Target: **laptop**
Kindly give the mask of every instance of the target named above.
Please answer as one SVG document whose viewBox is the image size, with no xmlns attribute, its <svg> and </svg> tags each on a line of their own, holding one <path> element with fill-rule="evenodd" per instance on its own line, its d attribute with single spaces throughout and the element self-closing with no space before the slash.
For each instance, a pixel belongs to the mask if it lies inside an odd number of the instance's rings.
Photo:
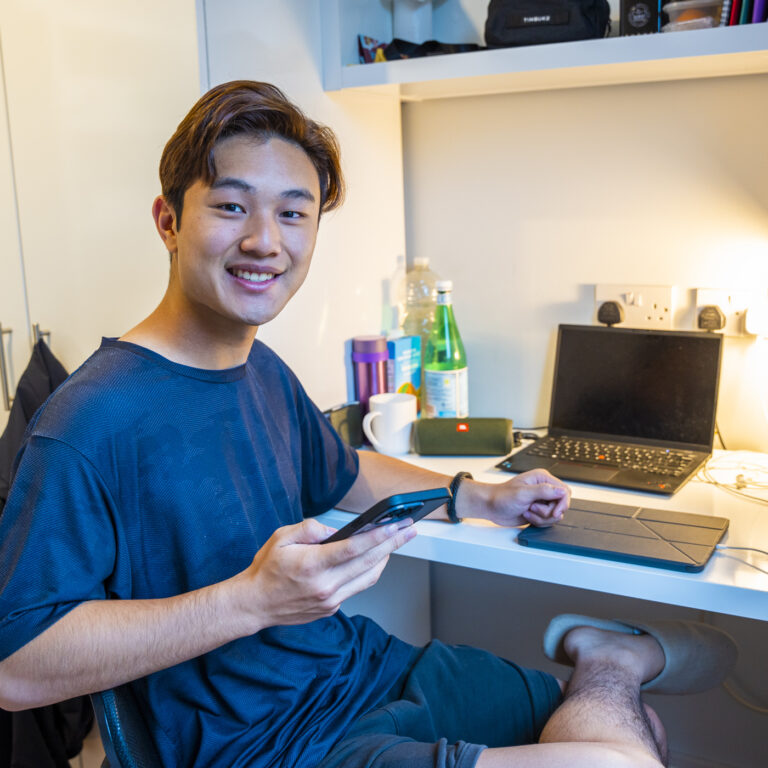
<svg viewBox="0 0 768 768">
<path fill-rule="evenodd" d="M 504 459 L 497 467 L 508 472 L 520 472 L 543 467 L 560 479 L 668 495 L 676 493 L 712 455 L 723 336 L 717 333 L 654 330 L 597 326 L 559 325 L 548 435 Z"/>
<path fill-rule="evenodd" d="M 697 572 L 703 569 L 728 528 L 728 522 L 726 518 L 636 506 L 572 499 L 568 512 L 561 521 L 548 528 L 527 527 L 518 534 L 518 543 L 525 546 L 689 572 Z"/>
</svg>

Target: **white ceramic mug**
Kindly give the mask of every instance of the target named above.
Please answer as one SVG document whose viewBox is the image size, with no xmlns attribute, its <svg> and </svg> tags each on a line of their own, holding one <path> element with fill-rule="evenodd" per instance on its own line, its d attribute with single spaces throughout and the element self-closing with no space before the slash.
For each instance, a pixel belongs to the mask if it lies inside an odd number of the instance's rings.
<svg viewBox="0 0 768 768">
<path fill-rule="evenodd" d="M 375 449 L 380 453 L 392 456 L 404 455 L 410 452 L 412 426 L 417 417 L 417 398 L 413 395 L 405 393 L 381 393 L 370 396 L 368 404 L 369 411 L 363 418 L 362 427 L 366 436 Z"/>
</svg>

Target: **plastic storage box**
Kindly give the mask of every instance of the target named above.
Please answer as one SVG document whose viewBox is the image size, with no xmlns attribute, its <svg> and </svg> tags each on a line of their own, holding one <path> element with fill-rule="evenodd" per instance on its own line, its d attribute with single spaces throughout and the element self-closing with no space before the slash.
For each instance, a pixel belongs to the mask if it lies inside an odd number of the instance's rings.
<svg viewBox="0 0 768 768">
<path fill-rule="evenodd" d="M 669 22 L 662 27 L 661 32 L 667 32 L 680 31 L 715 27 L 720 25 L 722 6 L 722 0 L 680 0 L 666 4 L 662 7 L 662 11 L 668 15 Z"/>
</svg>

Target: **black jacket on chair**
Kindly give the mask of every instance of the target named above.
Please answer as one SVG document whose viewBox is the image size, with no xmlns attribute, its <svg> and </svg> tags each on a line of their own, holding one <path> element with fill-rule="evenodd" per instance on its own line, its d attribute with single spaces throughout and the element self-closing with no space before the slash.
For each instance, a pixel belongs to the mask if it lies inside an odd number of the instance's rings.
<svg viewBox="0 0 768 768">
<path fill-rule="evenodd" d="M 0 439 L 0 515 L 7 500 L 14 460 L 22 441 L 28 424 L 34 414 L 50 395 L 67 377 L 67 372 L 42 339 L 36 343 L 29 362 L 19 381 L 6 428 Z"/>
<path fill-rule="evenodd" d="M 0 768 L 69 768 L 69 759 L 81 752 L 83 740 L 93 725 L 93 711 L 88 697 L 82 696 L 53 705 L 12 713 L 0 709 Z M 30 362 L 20 378 L 6 428 L 0 439 L 0 515 L 7 500 L 15 457 L 22 442 L 28 424 L 34 414 L 47 398 L 67 377 L 67 372 L 42 339 L 35 344 Z"/>
</svg>

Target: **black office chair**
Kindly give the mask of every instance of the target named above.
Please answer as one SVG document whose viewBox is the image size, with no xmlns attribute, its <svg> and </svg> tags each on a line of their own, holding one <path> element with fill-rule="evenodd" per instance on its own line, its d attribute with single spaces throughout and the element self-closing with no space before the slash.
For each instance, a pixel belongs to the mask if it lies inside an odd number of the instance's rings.
<svg viewBox="0 0 768 768">
<path fill-rule="evenodd" d="M 106 756 L 101 768 L 159 768 L 161 762 L 147 725 L 132 691 L 128 685 L 122 685 L 112 689 L 92 694 L 91 697 L 102 742 Z"/>
</svg>

